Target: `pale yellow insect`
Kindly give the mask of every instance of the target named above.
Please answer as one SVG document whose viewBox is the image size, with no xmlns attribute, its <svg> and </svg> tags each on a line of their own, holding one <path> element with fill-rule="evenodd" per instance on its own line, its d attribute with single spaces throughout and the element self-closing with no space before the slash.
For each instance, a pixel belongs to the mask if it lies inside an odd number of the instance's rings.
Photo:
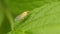
<svg viewBox="0 0 60 34">
<path fill-rule="evenodd" d="M 29 11 L 26 11 L 16 17 L 15 20 L 16 21 L 18 21 L 24 19 L 29 13 Z"/>
</svg>

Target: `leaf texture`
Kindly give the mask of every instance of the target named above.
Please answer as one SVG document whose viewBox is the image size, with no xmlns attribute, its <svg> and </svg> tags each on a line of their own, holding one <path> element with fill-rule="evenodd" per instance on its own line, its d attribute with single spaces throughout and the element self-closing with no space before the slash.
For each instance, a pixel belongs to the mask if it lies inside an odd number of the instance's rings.
<svg viewBox="0 0 60 34">
<path fill-rule="evenodd" d="M 50 4 L 47 4 L 39 8 L 37 8 L 31 11 L 31 13 L 27 20 L 25 20 L 23 24 L 20 25 L 19 23 L 17 27 L 15 27 L 16 29 L 17 30 L 13 31 L 13 34 L 60 34 L 60 2 L 54 2 Z M 11 32 L 10 31 L 10 33 L 11 33 Z"/>
</svg>

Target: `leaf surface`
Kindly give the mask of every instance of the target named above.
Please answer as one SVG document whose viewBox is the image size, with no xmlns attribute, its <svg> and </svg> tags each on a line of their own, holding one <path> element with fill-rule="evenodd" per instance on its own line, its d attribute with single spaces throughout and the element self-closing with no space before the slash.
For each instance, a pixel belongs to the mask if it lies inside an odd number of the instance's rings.
<svg viewBox="0 0 60 34">
<path fill-rule="evenodd" d="M 17 28 L 16 26 L 15 29 L 16 27 L 15 31 L 11 31 L 10 34 L 60 34 L 60 2 L 54 2 L 50 4 L 47 4 L 39 8 L 37 8 L 31 11 L 29 16 L 28 19 L 23 22 L 20 22 L 24 24 L 18 24 Z"/>
</svg>

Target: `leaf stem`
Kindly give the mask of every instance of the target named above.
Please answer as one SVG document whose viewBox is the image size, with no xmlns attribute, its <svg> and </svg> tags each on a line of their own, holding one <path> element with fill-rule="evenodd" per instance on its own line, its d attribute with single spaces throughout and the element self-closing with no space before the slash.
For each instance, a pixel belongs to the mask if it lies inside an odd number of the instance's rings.
<svg viewBox="0 0 60 34">
<path fill-rule="evenodd" d="M 13 18 L 11 14 L 7 9 L 6 12 L 7 13 L 5 13 L 7 17 L 10 22 L 12 31 L 14 30 L 14 23 Z"/>
<path fill-rule="evenodd" d="M 8 0 L 1 0 L 2 5 L 4 14 L 5 14 L 10 22 L 12 31 L 14 30 L 14 23 L 13 18 L 9 10 L 9 8 L 7 2 L 6 1 Z"/>
</svg>

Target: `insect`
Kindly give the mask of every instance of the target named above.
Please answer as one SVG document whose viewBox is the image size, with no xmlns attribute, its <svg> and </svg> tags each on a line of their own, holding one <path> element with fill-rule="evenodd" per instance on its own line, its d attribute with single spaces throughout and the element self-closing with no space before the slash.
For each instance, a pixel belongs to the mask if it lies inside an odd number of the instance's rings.
<svg viewBox="0 0 60 34">
<path fill-rule="evenodd" d="M 29 11 L 26 11 L 16 17 L 15 20 L 15 21 L 19 21 L 25 18 L 29 13 Z"/>
</svg>

